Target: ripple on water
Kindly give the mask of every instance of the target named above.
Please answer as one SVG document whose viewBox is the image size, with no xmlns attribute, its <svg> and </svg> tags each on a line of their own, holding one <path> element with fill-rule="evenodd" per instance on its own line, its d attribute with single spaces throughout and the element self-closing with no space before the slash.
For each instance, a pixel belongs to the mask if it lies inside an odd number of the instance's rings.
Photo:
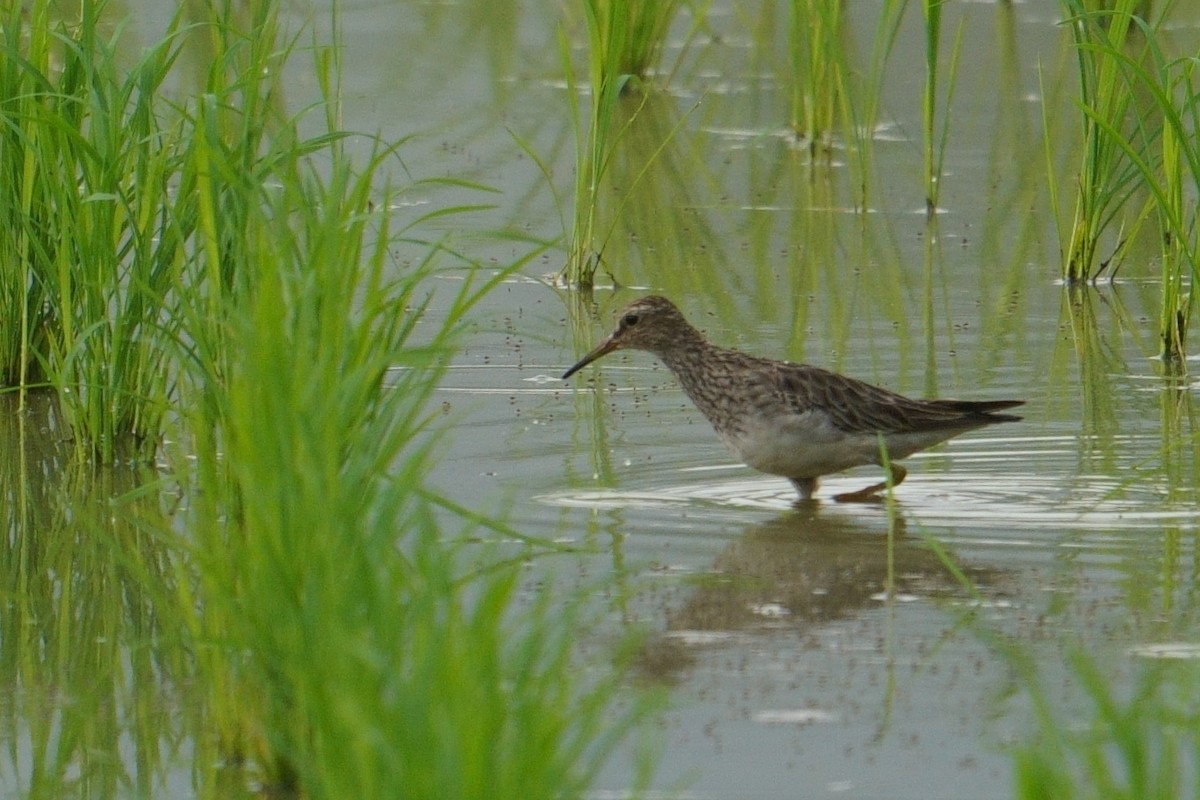
<svg viewBox="0 0 1200 800">
<path fill-rule="evenodd" d="M 1200 642 L 1165 642 L 1163 643 L 1145 643 L 1128 648 L 1129 654 L 1135 657 L 1159 660 L 1191 660 L 1200 659 Z"/>
<path fill-rule="evenodd" d="M 1070 435 L 1005 438 L 978 437 L 957 443 L 952 450 L 918 454 L 907 461 L 912 467 L 908 480 L 896 492 L 896 502 L 905 515 L 924 525 L 967 525 L 979 534 L 991 530 L 1036 531 L 1088 530 L 1091 535 L 1110 533 L 1120 542 L 1125 532 L 1200 523 L 1200 506 L 1190 497 L 1171 501 L 1164 479 L 1159 474 L 1129 470 L 1126 481 L 1105 473 L 1080 471 L 1079 439 Z M 743 472 L 741 467 L 730 465 L 679 467 L 672 474 L 690 478 L 683 482 L 649 488 L 573 490 L 538 496 L 537 501 L 559 507 L 652 509 L 700 505 L 750 511 L 782 512 L 796 507 L 795 492 L 785 479 Z M 873 505 L 839 505 L 830 499 L 833 494 L 857 489 L 876 478 L 865 471 L 823 478 L 817 502 L 821 508 L 863 513 Z M 1129 436 L 1130 452 L 1145 452 L 1146 443 Z M 733 478 L 711 479 L 710 474 L 734 469 L 742 473 Z M 939 472 L 923 466 L 921 462 L 948 462 L 950 466 Z"/>
</svg>

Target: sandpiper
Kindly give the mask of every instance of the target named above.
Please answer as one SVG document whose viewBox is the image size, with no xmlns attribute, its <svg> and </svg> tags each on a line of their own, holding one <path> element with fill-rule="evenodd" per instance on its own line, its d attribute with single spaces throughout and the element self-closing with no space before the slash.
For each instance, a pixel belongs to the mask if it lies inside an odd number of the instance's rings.
<svg viewBox="0 0 1200 800">
<path fill-rule="evenodd" d="M 820 477 L 861 465 L 876 464 L 891 472 L 889 478 L 858 491 L 834 495 L 837 501 L 871 501 L 888 486 L 902 483 L 907 473 L 896 461 L 975 428 L 998 423 L 1019 421 L 1021 417 L 997 412 L 1023 404 L 1021 400 L 970 401 L 913 399 L 818 367 L 758 357 L 712 344 L 692 326 L 674 304 L 660 296 L 647 296 L 630 304 L 620 314 L 615 331 L 561 376 L 564 380 L 594 361 L 617 349 L 637 349 L 653 353 L 668 367 L 726 445 L 752 469 L 788 478 L 805 501 L 812 497 Z"/>
</svg>

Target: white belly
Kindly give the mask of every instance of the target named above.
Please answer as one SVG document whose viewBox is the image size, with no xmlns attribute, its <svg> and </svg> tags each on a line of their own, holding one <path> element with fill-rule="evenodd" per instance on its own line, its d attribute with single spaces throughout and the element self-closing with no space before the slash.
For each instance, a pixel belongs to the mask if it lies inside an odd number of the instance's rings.
<svg viewBox="0 0 1200 800">
<path fill-rule="evenodd" d="M 749 466 L 762 472 L 794 478 L 818 477 L 866 464 L 880 464 L 882 460 L 878 435 L 847 433 L 832 426 L 824 414 L 810 412 L 783 418 L 773 418 L 769 424 L 760 419 L 745 422 L 743 433 L 722 436 L 727 446 Z M 887 434 L 885 440 L 889 460 L 897 460 L 938 443 L 961 431 L 955 430 L 939 430 L 917 433 Z"/>
</svg>

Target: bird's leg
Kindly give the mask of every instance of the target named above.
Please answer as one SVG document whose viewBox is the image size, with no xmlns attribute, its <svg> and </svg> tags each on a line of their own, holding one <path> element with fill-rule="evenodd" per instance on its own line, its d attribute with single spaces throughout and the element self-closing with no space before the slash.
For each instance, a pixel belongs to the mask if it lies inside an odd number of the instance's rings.
<svg viewBox="0 0 1200 800">
<path fill-rule="evenodd" d="M 811 478 L 793 478 L 789 479 L 799 494 L 799 501 L 805 501 L 811 500 L 817 487 L 818 479 L 810 477 Z"/>
<path fill-rule="evenodd" d="M 899 464 L 892 462 L 885 469 L 889 474 L 889 479 L 857 491 L 835 495 L 833 499 L 839 502 L 870 502 L 879 500 L 879 493 L 887 489 L 889 482 L 892 487 L 898 486 L 905 479 L 907 472 L 905 468 Z"/>
</svg>

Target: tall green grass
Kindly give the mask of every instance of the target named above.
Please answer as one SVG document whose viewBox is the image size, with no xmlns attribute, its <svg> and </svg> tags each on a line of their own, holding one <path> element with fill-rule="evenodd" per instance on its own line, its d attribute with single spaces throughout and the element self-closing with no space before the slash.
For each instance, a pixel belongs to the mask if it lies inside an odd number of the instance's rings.
<svg viewBox="0 0 1200 800">
<path fill-rule="evenodd" d="M 1113 259 L 1119 258 L 1120 250 L 1126 239 L 1122 215 L 1126 203 L 1137 188 L 1137 169 L 1118 142 L 1133 134 L 1129 121 L 1139 113 L 1134 106 L 1135 95 L 1123 75 L 1121 60 L 1130 52 L 1135 61 L 1141 58 L 1142 46 L 1131 25 L 1139 0 L 1115 0 L 1112 9 L 1104 9 L 1094 0 L 1061 0 L 1077 58 L 1080 87 L 1078 102 L 1081 113 L 1083 150 L 1076 187 L 1074 210 L 1070 228 L 1064 239 L 1063 276 L 1069 282 L 1093 280 Z M 1099 258 L 1105 235 L 1115 235 L 1117 240 L 1106 259 Z"/>
<path fill-rule="evenodd" d="M 1090 58 L 1102 61 L 1110 72 L 1115 94 L 1144 98 L 1141 109 L 1127 111 L 1121 121 L 1107 118 L 1103 110 L 1084 105 L 1085 121 L 1096 130 L 1112 160 L 1122 162 L 1126 183 L 1133 184 L 1150 195 L 1150 211 L 1157 221 L 1162 250 L 1162 296 L 1159 319 L 1160 357 L 1174 361 L 1182 360 L 1186 352 L 1187 329 L 1195 308 L 1188 282 L 1200 276 L 1200 232 L 1197 228 L 1195 186 L 1200 185 L 1200 146 L 1195 135 L 1200 118 L 1200 95 L 1197 91 L 1195 58 L 1171 57 L 1164 52 L 1156 26 L 1133 14 L 1114 12 L 1089 20 L 1088 24 L 1135 31 L 1144 44 L 1134 53 L 1107 38 L 1076 46 Z M 1118 205 L 1124 198 L 1116 195 Z"/>
<path fill-rule="evenodd" d="M 636 105 L 630 112 L 629 105 L 639 103 L 631 89 L 646 76 L 658 60 L 663 42 L 678 8 L 678 0 L 582 0 L 587 38 L 588 105 L 586 116 L 581 109 L 568 42 L 565 35 L 561 38 L 571 119 L 575 130 L 575 183 L 573 216 L 566 263 L 559 278 L 566 284 L 586 290 L 591 288 L 602 262 L 604 239 L 597 220 L 608 169 L 626 127 L 633 124 L 637 114 Z"/>
<path fill-rule="evenodd" d="M 434 301 L 436 242 L 416 266 L 398 266 L 390 252 L 423 218 L 402 218 L 390 176 L 398 162 L 394 147 L 338 130 L 338 47 L 317 43 L 308 52 L 324 103 L 289 117 L 278 77 L 298 60 L 298 33 L 281 31 L 277 4 L 204 4 L 127 70 L 118 64 L 119 41 L 98 36 L 105 7 L 96 3 L 70 25 L 54 19 L 48 3 L 33 3 L 28 18 L 13 12 L 0 77 L 13 92 L 3 97 L 0 209 L 15 222 L 3 228 L 6 378 L 27 388 L 43 373 L 75 444 L 40 468 L 0 469 L 5 519 L 19 536 L 2 556 L 12 604 L 30 612 L 8 618 L 5 676 L 14 696 L 34 673 L 51 681 L 11 723 L 15 743 L 31 723 L 37 740 L 34 785 L 40 796 L 62 796 L 81 787 L 107 797 L 128 788 L 151 797 L 169 772 L 191 769 L 196 795 L 215 798 L 266 793 L 315 798 L 580 797 L 647 707 L 628 700 L 621 651 L 585 665 L 577 645 L 588 629 L 583 597 L 522 585 L 523 565 L 542 551 L 535 544 L 481 547 L 479 534 L 509 530 L 428 490 L 425 479 L 442 441 L 432 399 L 470 311 L 498 279 L 464 280 Z M 155 452 L 172 470 L 117 487 L 98 480 L 93 460 L 118 458 L 125 436 L 141 460 Z M 199 94 L 167 97 L 162 88 L 181 54 L 199 38 L 205 46 Z M 56 491 L 80 497 L 47 528 L 34 508 Z M 306 137 L 312 116 L 323 116 L 324 129 Z"/>
<path fill-rule="evenodd" d="M 879 119 L 881 99 L 889 76 L 889 63 L 908 5 L 907 0 L 886 0 L 879 4 L 870 53 L 865 64 L 856 66 L 843 4 L 834 0 L 793 0 L 789 27 L 791 104 L 792 127 L 801 135 L 810 137 L 813 146 L 839 126 L 851 163 L 858 173 L 852 177 L 856 208 L 866 209 L 870 192 L 872 145 Z M 936 80 L 937 65 L 936 60 L 927 62 L 927 77 Z M 932 127 L 927 126 L 926 143 L 934 142 Z M 927 40 L 936 33 L 927 27 Z M 937 54 L 936 45 L 926 52 Z"/>
<path fill-rule="evenodd" d="M 855 182 L 858 192 L 858 208 L 867 209 L 870 190 L 869 182 L 873 171 L 868 167 L 872 160 L 872 144 L 879 121 L 881 99 L 888 76 L 888 65 L 908 5 L 907 0 L 885 0 L 880 6 L 868 63 L 864 71 L 866 75 L 861 92 L 852 97 L 848 107 L 856 110 L 855 138 L 858 152 L 857 162 L 860 174 Z"/>
<path fill-rule="evenodd" d="M 487 523 L 423 488 L 440 439 L 432 428 L 431 397 L 452 356 L 462 320 L 491 285 L 466 282 L 434 318 L 428 294 L 432 260 L 396 276 L 389 249 L 411 220 L 394 229 L 386 168 L 395 161 L 389 148 L 379 146 L 363 161 L 350 158 L 336 129 L 305 143 L 288 120 L 247 181 L 243 137 L 204 136 L 193 141 L 195 211 L 203 237 L 193 271 L 199 291 L 185 298 L 185 341 L 194 342 L 187 376 L 186 452 L 196 454 L 189 554 L 199 568 L 194 601 L 205 611 L 190 624 L 213 724 L 203 742 L 207 763 L 243 764 L 248 779 L 277 790 L 315 797 L 579 797 L 641 710 L 613 711 L 623 672 L 607 663 L 588 671 L 576 663 L 575 639 L 582 621 L 549 595 L 525 601 L 519 582 L 525 550 L 490 553 L 448 537 L 444 526 L 457 517 L 462 534 Z M 220 131 L 221 106 L 200 105 L 201 131 Z M 252 58 L 242 78 L 264 73 Z M 336 76 L 322 74 L 319 85 L 336 87 Z M 321 51 L 317 63 L 337 68 Z"/>
<path fill-rule="evenodd" d="M 563 52 L 568 76 L 567 87 L 570 114 L 575 133 L 575 176 L 572 217 L 567 257 L 559 280 L 566 285 L 589 291 L 594 284 L 595 275 L 600 267 L 603 247 L 598 219 L 603 196 L 604 177 L 614 152 L 619 131 L 615 124 L 622 99 L 622 87 L 627 76 L 615 72 L 612 64 L 605 65 L 605 58 L 615 59 L 616 51 L 605 52 L 598 49 L 598 42 L 593 31 L 589 56 L 590 93 L 586 118 L 580 106 L 578 88 L 573 77 L 567 41 L 563 39 Z"/>
<path fill-rule="evenodd" d="M 941 44 L 942 13 L 945 0 L 923 0 L 922 6 L 925 34 L 925 58 L 926 74 L 922 105 L 924 170 L 927 214 L 931 216 L 936 213 L 948 141 L 949 124 L 952 116 L 948 110 L 943 114 L 940 128 L 936 125 L 939 84 L 942 77 Z M 952 100 L 958 72 L 958 60 L 961 50 L 963 28 L 960 23 L 949 68 L 946 103 L 948 108 Z"/>
<path fill-rule="evenodd" d="M 680 0 L 579 0 L 585 16 L 590 50 L 599 55 L 604 71 L 600 77 L 621 80 L 646 78 L 657 67 L 663 44 L 680 5 Z"/>
<path fill-rule="evenodd" d="M 838 0 L 792 0 L 790 7 L 789 41 L 791 97 L 790 128 L 809 144 L 810 152 L 814 153 L 834 131 L 839 121 L 849 120 L 851 116 L 847 107 L 852 88 L 849 84 L 850 68 L 843 39 L 846 35 L 842 5 Z"/>
<path fill-rule="evenodd" d="M 104 3 L 84 3 L 79 20 L 69 26 L 54 19 L 52 2 L 34 2 L 23 20 L 20 4 L 12 4 L 2 35 L 0 130 L 0 211 L 7 223 L 0 230 L 0 310 L 0 378 L 23 387 L 47 381 L 56 388 L 80 450 L 109 462 L 124 452 L 143 457 L 154 451 L 170 392 L 170 378 L 159 343 L 172 335 L 167 298 L 179 281 L 187 230 L 180 229 L 171 213 L 172 183 L 181 165 L 179 120 L 164 119 L 155 97 L 179 50 L 174 30 L 128 69 L 119 65 L 120 33 L 101 37 Z"/>
<path fill-rule="evenodd" d="M 1137 61 L 1115 51 L 1108 56 L 1117 60 L 1131 89 L 1148 97 L 1150 123 L 1139 119 L 1138 137 L 1122 137 L 1113 131 L 1116 142 L 1133 165 L 1152 199 L 1162 248 L 1162 294 L 1159 323 L 1160 357 L 1181 363 L 1186 353 L 1187 332 L 1195 305 L 1190 287 L 1200 276 L 1200 231 L 1197 226 L 1197 202 L 1194 188 L 1200 185 L 1200 144 L 1195 137 L 1200 121 L 1200 93 L 1197 89 L 1197 59 L 1167 57 L 1152 26 L 1138 16 L 1132 20 L 1147 40 L 1147 58 Z"/>
<path fill-rule="evenodd" d="M 334 149 L 327 177 L 289 156 L 275 186 L 246 199 L 247 245 L 257 251 L 254 278 L 230 293 L 226 369 L 220 381 L 208 380 L 217 367 L 205 365 L 193 424 L 197 462 L 191 555 L 200 566 L 197 600 L 204 609 L 191 634 L 207 654 L 200 666 L 214 719 L 211 759 L 251 764 L 250 776 L 264 785 L 313 797 L 577 797 L 621 736 L 622 720 L 609 716 L 621 672 L 605 665 L 573 682 L 575 617 L 555 617 L 547 594 L 527 605 L 519 593 L 520 568 L 507 560 L 527 553 L 478 553 L 441 532 L 447 504 L 421 487 L 440 439 L 431 429 L 431 397 L 452 354 L 458 325 L 487 287 L 464 284 L 441 320 L 427 326 L 426 269 L 390 280 L 388 204 L 375 189 L 381 154 L 360 173 Z"/>
</svg>

